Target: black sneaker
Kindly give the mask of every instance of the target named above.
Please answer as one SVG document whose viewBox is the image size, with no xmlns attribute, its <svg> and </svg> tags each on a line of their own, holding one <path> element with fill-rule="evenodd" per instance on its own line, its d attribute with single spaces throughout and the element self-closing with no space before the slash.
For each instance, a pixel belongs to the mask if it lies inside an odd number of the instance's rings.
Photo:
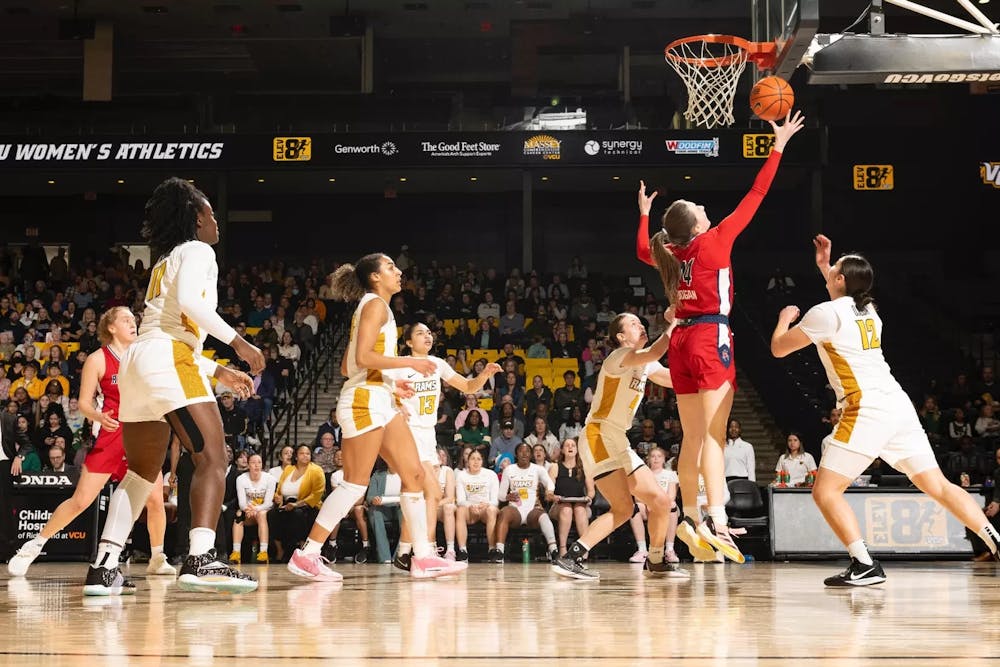
<svg viewBox="0 0 1000 667">
<path fill-rule="evenodd" d="M 884 583 L 887 579 L 879 561 L 873 560 L 873 565 L 865 565 L 853 557 L 850 564 L 842 573 L 825 579 L 824 584 L 829 587 L 854 587 L 867 586 Z"/>
<path fill-rule="evenodd" d="M 469 561 L 469 555 L 466 549 L 459 549 L 456 554 L 456 561 Z"/>
<path fill-rule="evenodd" d="M 252 577 L 226 565 L 218 560 L 215 548 L 199 556 L 189 555 L 185 561 L 178 579 L 178 587 L 182 590 L 199 592 L 206 591 L 233 593 L 242 593 L 254 591 L 258 586 L 258 582 Z"/>
<path fill-rule="evenodd" d="M 411 565 L 411 553 L 406 553 L 401 555 L 397 553 L 392 562 L 393 567 L 403 571 L 409 572 Z"/>
<path fill-rule="evenodd" d="M 552 571 L 564 577 L 573 578 L 583 580 L 595 581 L 599 579 L 599 573 L 589 570 L 579 561 L 565 557 L 555 558 L 550 567 Z"/>
<path fill-rule="evenodd" d="M 550 563 L 555 563 L 559 557 L 559 553 L 558 549 L 554 548 L 549 552 L 549 559 Z"/>
<path fill-rule="evenodd" d="M 494 548 L 495 549 L 490 550 L 487 557 L 487 562 L 497 564 L 503 564 L 505 560 L 505 554 L 498 549 Z"/>
<path fill-rule="evenodd" d="M 363 545 L 355 555 L 354 560 L 355 564 L 363 564 L 367 563 L 368 559 L 367 549 Z"/>
<path fill-rule="evenodd" d="M 125 578 L 117 566 L 113 568 L 89 567 L 83 591 L 84 596 L 104 596 L 135 595 L 135 586 L 132 582 Z"/>
<path fill-rule="evenodd" d="M 326 542 L 321 549 L 321 555 L 325 558 L 331 563 L 335 563 L 337 559 L 338 549 L 336 545 L 332 545 L 328 542 Z"/>
<path fill-rule="evenodd" d="M 678 579 L 690 579 L 690 573 L 680 569 L 676 564 L 664 560 L 659 563 L 653 563 L 647 558 L 644 563 L 643 567 L 645 576 L 656 577 L 662 577 Z"/>
</svg>

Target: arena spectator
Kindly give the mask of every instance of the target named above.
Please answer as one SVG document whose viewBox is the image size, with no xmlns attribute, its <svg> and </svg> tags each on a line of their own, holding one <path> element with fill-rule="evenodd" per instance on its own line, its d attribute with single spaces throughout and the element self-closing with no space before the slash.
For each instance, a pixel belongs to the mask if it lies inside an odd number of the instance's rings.
<svg viewBox="0 0 1000 667">
<path fill-rule="evenodd" d="M 577 374 L 573 371 L 569 370 L 564 373 L 563 377 L 565 385 L 555 390 L 553 397 L 553 405 L 556 416 L 564 419 L 569 413 L 571 408 L 575 406 L 583 406 L 584 404 L 582 389 L 576 385 Z"/>
<path fill-rule="evenodd" d="M 383 460 L 378 458 L 368 486 L 366 496 L 367 514 L 372 530 L 372 536 L 376 551 L 377 562 L 385 564 L 391 563 L 393 551 L 386 527 L 387 522 L 392 522 L 399 529 L 402 517 L 400 508 L 401 490 L 401 480 L 398 474 L 389 471 Z"/>
<path fill-rule="evenodd" d="M 756 467 L 754 446 L 742 438 L 742 429 L 740 421 L 736 419 L 730 419 L 727 430 L 727 437 L 724 449 L 725 469 L 725 474 L 727 481 L 734 479 L 747 479 L 751 481 L 756 481 L 755 465 Z"/>
<path fill-rule="evenodd" d="M 510 299 L 505 306 L 505 312 L 503 316 L 499 318 L 499 332 L 502 340 L 512 342 L 520 342 L 524 340 L 525 328 L 525 316 L 517 311 L 516 303 Z"/>
<path fill-rule="evenodd" d="M 491 428 L 490 433 L 492 440 L 500 436 L 502 424 L 506 421 L 512 421 L 514 425 L 514 434 L 520 438 L 523 438 L 525 434 L 525 425 L 522 413 L 516 410 L 512 399 L 508 396 L 504 396 L 499 403 L 495 405 L 493 415 L 491 415 Z"/>
<path fill-rule="evenodd" d="M 465 406 L 458 414 L 455 418 L 454 423 L 456 430 L 462 428 L 466 423 L 469 413 L 473 411 L 478 412 L 484 425 L 488 426 L 490 422 L 490 418 L 487 412 L 479 406 L 478 394 L 465 394 Z M 485 362 L 478 370 L 485 368 Z"/>
<path fill-rule="evenodd" d="M 952 408 L 963 407 L 973 399 L 973 390 L 968 381 L 968 374 L 961 372 L 956 375 L 955 379 L 949 388 L 945 398 L 945 407 Z"/>
<path fill-rule="evenodd" d="M 38 368 L 35 362 L 30 363 L 26 363 L 23 370 L 23 376 L 19 379 L 12 382 L 11 391 L 16 392 L 19 388 L 23 388 L 32 400 L 38 400 L 45 392 L 45 386 L 43 381 L 38 378 Z"/>
<path fill-rule="evenodd" d="M 971 425 L 966 421 L 965 412 L 961 407 L 956 407 L 952 413 L 952 417 L 947 426 L 947 438 L 952 447 L 957 447 L 958 441 L 965 437 L 972 438 L 974 434 Z"/>
<path fill-rule="evenodd" d="M 817 469 L 815 461 L 811 454 L 805 451 L 800 435 L 796 433 L 790 433 L 786 439 L 786 451 L 779 458 L 774 472 L 786 472 L 789 476 L 788 486 L 800 486 L 804 485 L 807 473 Z"/>
<path fill-rule="evenodd" d="M 494 400 L 498 405 L 505 397 L 509 396 L 513 404 L 516 411 L 523 412 L 525 397 L 524 391 L 515 372 L 511 371 L 504 374 L 502 381 L 497 385 Z"/>
<path fill-rule="evenodd" d="M 992 366 L 984 366 L 981 371 L 981 375 L 973 390 L 973 399 L 978 402 L 987 403 L 991 403 L 1000 400 L 1000 394 L 997 389 L 994 376 L 994 370 Z"/>
<path fill-rule="evenodd" d="M 323 435 L 328 433 L 333 436 L 335 446 L 339 447 L 341 443 L 342 431 L 340 426 L 337 420 L 335 407 L 329 410 L 328 418 L 319 426 L 314 444 L 315 448 L 320 446 Z"/>
<path fill-rule="evenodd" d="M 272 345 L 278 345 L 279 341 L 279 336 L 273 325 L 272 315 L 263 320 L 260 331 L 254 337 L 255 344 L 263 350 Z"/>
<path fill-rule="evenodd" d="M 311 462 L 311 447 L 301 443 L 295 450 L 295 465 L 289 465 L 284 469 L 278 482 L 275 497 L 276 512 L 270 516 L 271 524 L 271 533 L 276 539 L 279 557 L 290 557 L 292 553 L 305 539 L 319 509 L 326 486 L 326 482 L 321 468 Z"/>
<path fill-rule="evenodd" d="M 992 448 L 992 444 L 1000 439 L 1000 419 L 995 418 L 995 405 L 991 403 L 984 403 L 980 409 L 980 412 L 975 424 L 975 431 L 978 436 L 988 448 Z"/>
<path fill-rule="evenodd" d="M 532 421 L 533 427 L 532 431 L 529 435 L 525 437 L 525 442 L 533 447 L 542 446 L 546 449 L 548 459 L 553 460 L 557 457 L 560 449 L 560 442 L 556 435 L 552 433 L 545 418 L 537 415 Z"/>
<path fill-rule="evenodd" d="M 48 454 L 48 464 L 42 468 L 52 472 L 63 473 L 78 469 L 74 466 L 66 463 L 66 451 L 64 446 L 60 447 L 57 442 L 56 446 L 50 448 Z M 63 442 L 60 437 L 59 442 Z"/>
<path fill-rule="evenodd" d="M 944 468 L 945 476 L 951 481 L 964 487 L 972 485 L 981 485 L 989 471 L 987 464 L 971 437 L 964 437 L 959 440 L 959 450 L 948 454 Z"/>
<path fill-rule="evenodd" d="M 471 450 L 468 454 L 467 466 L 456 473 L 456 536 L 458 545 L 457 560 L 462 561 L 468 560 L 467 542 L 468 538 L 468 526 L 477 523 L 483 523 L 486 530 L 486 537 L 490 553 L 495 553 L 495 529 L 498 513 L 498 499 L 499 481 L 497 475 L 483 467 L 483 455 L 477 450 Z"/>
<path fill-rule="evenodd" d="M 334 460 L 335 456 L 338 451 L 333 433 L 329 432 L 325 432 L 320 438 L 320 445 L 316 447 L 313 453 L 313 462 L 321 468 L 326 476 L 332 473 L 337 467 Z"/>
<path fill-rule="evenodd" d="M 570 410 L 570 414 L 560 426 L 558 437 L 563 443 L 570 439 L 576 440 L 584 427 L 584 419 L 583 410 L 580 405 L 574 405 Z"/>
<path fill-rule="evenodd" d="M 494 293 L 490 290 L 483 292 L 483 301 L 477 305 L 477 316 L 480 321 L 485 321 L 492 317 L 495 320 L 500 320 L 501 314 L 500 305 L 494 301 Z"/>
<path fill-rule="evenodd" d="M 554 494 L 552 506 L 549 512 L 551 519 L 557 524 L 559 556 L 565 556 L 570 529 L 575 522 L 577 535 L 583 535 L 589 525 L 590 506 L 595 496 L 594 481 L 585 475 L 582 464 L 578 456 L 577 443 L 576 439 L 568 438 L 563 440 L 557 460 L 546 467 L 554 485 Z"/>
<path fill-rule="evenodd" d="M 527 414 L 535 414 L 538 403 L 544 403 L 551 407 L 553 397 L 551 391 L 544 383 L 541 375 L 535 375 L 532 379 L 532 386 L 525 394 L 525 410 Z"/>
<path fill-rule="evenodd" d="M 243 450 L 246 446 L 246 440 L 249 424 L 249 419 L 245 411 L 237 405 L 233 393 L 227 389 L 220 396 L 220 402 L 219 406 L 226 442 L 237 450 Z"/>
<path fill-rule="evenodd" d="M 285 468 L 292 465 L 295 454 L 295 448 L 290 445 L 285 445 L 280 450 L 278 454 L 278 461 L 277 465 L 271 468 L 268 472 L 275 480 L 279 480 Z"/>
<path fill-rule="evenodd" d="M 508 454 L 513 456 L 516 447 L 523 442 L 522 438 L 514 433 L 514 420 L 507 419 L 502 422 L 500 436 L 492 439 L 487 460 L 491 467 L 501 455 Z"/>
<path fill-rule="evenodd" d="M 493 398 L 495 389 L 495 378 L 489 378 L 483 386 L 475 395 L 478 398 Z M 484 359 L 477 359 L 473 364 L 473 371 L 465 377 L 473 381 L 485 368 L 488 362 Z"/>
<path fill-rule="evenodd" d="M 498 349 L 501 343 L 499 333 L 489 320 L 481 320 L 479 323 L 479 328 L 473 338 L 474 347 L 478 349 Z"/>
<path fill-rule="evenodd" d="M 941 443 L 943 431 L 942 416 L 935 397 L 927 397 L 918 411 L 919 420 L 932 445 L 936 446 Z"/>
<path fill-rule="evenodd" d="M 272 509 L 277 482 L 272 476 L 262 470 L 262 457 L 255 453 L 248 457 L 248 470 L 237 477 L 236 481 L 237 501 L 238 507 L 232 527 L 232 548 L 229 561 L 236 564 L 241 562 L 242 543 L 244 534 L 244 526 L 256 526 L 258 531 L 259 550 L 255 561 L 259 563 L 268 563 L 269 556 L 268 512 Z"/>
<path fill-rule="evenodd" d="M 630 433 L 629 438 L 632 449 L 636 452 L 640 458 L 645 459 L 649 452 L 655 447 L 660 446 L 660 443 L 657 437 L 655 423 L 650 419 L 645 419 L 640 424 L 640 429 L 638 433 Z"/>
<path fill-rule="evenodd" d="M 546 447 L 542 444 L 535 444 L 532 448 L 532 462 L 547 469 L 551 461 Z"/>
<path fill-rule="evenodd" d="M 491 442 L 491 437 L 488 430 L 484 424 L 478 410 L 472 410 L 468 415 L 463 426 L 456 430 L 455 439 L 455 444 L 461 447 L 469 445 L 482 454 L 484 458 L 489 450 Z"/>
<path fill-rule="evenodd" d="M 532 342 L 526 351 L 526 357 L 530 359 L 545 359 L 549 358 L 549 348 L 545 345 L 543 337 L 539 335 L 532 336 Z"/>
</svg>

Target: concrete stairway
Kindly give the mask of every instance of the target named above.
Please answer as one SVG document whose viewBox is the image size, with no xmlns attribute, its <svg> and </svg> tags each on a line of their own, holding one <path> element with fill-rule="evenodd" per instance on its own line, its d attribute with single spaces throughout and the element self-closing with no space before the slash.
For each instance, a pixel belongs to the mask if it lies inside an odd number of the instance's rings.
<svg viewBox="0 0 1000 667">
<path fill-rule="evenodd" d="M 326 421 L 331 410 L 335 409 L 336 405 L 344 379 L 339 372 L 341 359 L 345 351 L 347 342 L 345 338 L 338 347 L 333 350 L 334 357 L 332 361 L 333 370 L 333 380 L 325 392 L 321 386 L 317 396 L 316 409 L 313 414 L 304 408 L 295 416 L 298 432 L 298 444 L 303 443 L 310 445 L 314 444 L 316 434 L 320 425 Z M 307 424 L 307 416 L 310 423 Z"/>
<path fill-rule="evenodd" d="M 784 436 L 775 424 L 758 393 L 750 382 L 748 377 L 737 368 L 737 378 L 738 390 L 735 395 L 731 416 L 741 422 L 743 439 L 752 444 L 755 450 L 757 481 L 761 483 L 768 483 L 773 480 L 775 466 L 778 458 L 785 448 Z"/>
</svg>

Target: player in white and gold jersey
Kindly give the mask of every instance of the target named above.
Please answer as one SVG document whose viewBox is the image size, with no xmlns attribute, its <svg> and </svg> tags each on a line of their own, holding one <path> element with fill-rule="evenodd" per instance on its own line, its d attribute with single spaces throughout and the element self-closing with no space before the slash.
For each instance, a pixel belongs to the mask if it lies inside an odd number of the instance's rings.
<svg viewBox="0 0 1000 667">
<path fill-rule="evenodd" d="M 652 473 L 632 449 L 626 435 L 644 394 L 647 379 L 665 387 L 672 387 L 670 371 L 658 362 L 666 352 L 674 325 L 674 309 L 670 308 L 664 314 L 668 329 L 650 347 L 643 347 L 648 341 L 647 333 L 638 317 L 628 313 L 618 314 L 608 326 L 609 344 L 615 348 L 604 361 L 598 377 L 597 387 L 584 430 L 580 435 L 578 449 L 587 475 L 594 479 L 598 488 L 610 504 L 610 511 L 598 517 L 568 550 L 566 556 L 554 560 L 552 570 L 561 575 L 581 579 L 596 579 L 599 575 L 583 566 L 582 561 L 590 549 L 631 518 L 633 511 L 633 496 L 648 507 L 651 550 L 645 564 L 646 573 L 680 577 L 688 576 L 673 564 L 664 560 L 664 548 L 671 505 L 668 495 L 657 483 Z"/>
<path fill-rule="evenodd" d="M 299 576 L 318 581 L 341 581 L 343 577 L 326 566 L 320 552 L 328 536 L 364 494 L 376 459 L 381 456 L 401 480 L 401 511 L 413 534 L 413 555 L 410 573 L 415 578 L 430 578 L 454 574 L 465 569 L 468 564 L 447 561 L 434 554 L 428 536 L 424 489 L 426 473 L 420 462 L 414 439 L 404 417 L 396 408 L 394 391 L 406 396 L 413 393 L 413 382 L 429 377 L 439 370 L 430 359 L 396 356 L 396 325 L 388 304 L 393 295 L 401 291 L 401 272 L 392 259 L 380 252 L 363 256 L 355 265 L 344 264 L 334 274 L 332 282 L 335 299 L 359 302 L 351 321 L 348 347 L 342 365 L 342 371 L 347 378 L 337 405 L 337 419 L 343 430 L 342 452 L 344 479 L 324 501 L 304 547 L 295 550 L 288 564 L 289 571 Z M 392 371 L 415 370 L 413 379 L 394 379 Z"/>
<path fill-rule="evenodd" d="M 413 358 L 426 359 L 434 364 L 435 370 L 428 375 L 419 376 L 414 372 L 394 372 L 394 376 L 412 382 L 413 396 L 401 399 L 408 424 L 415 440 L 420 460 L 425 470 L 424 485 L 424 495 L 426 499 L 428 538 L 432 545 L 436 540 L 436 527 L 441 489 L 438 480 L 438 458 L 435 426 L 438 421 L 438 403 L 442 390 L 442 381 L 459 390 L 464 395 L 477 393 L 489 379 L 503 370 L 497 363 L 488 363 L 476 378 L 470 380 L 458 373 L 443 360 L 429 354 L 434 344 L 433 334 L 424 323 L 412 325 L 406 335 L 405 340 Z M 410 534 L 408 525 L 404 520 L 394 564 L 401 569 L 409 569 L 410 557 Z M 456 556 L 453 540 L 446 547 L 445 558 L 454 561 Z"/>
<path fill-rule="evenodd" d="M 906 474 L 918 488 L 936 500 L 981 537 L 996 558 L 999 536 L 969 493 L 948 481 L 940 470 L 928 440 L 910 400 L 892 375 L 882 353 L 883 325 L 872 301 L 873 269 L 865 257 L 851 253 L 840 258 L 834 266 L 830 265 L 831 240 L 822 235 L 815 237 L 816 263 L 825 279 L 831 301 L 812 307 L 796 327 L 789 329 L 800 313 L 793 305 L 781 310 L 771 343 L 772 354 L 780 358 L 814 343 L 843 412 L 823 455 L 813 494 L 818 507 L 853 559 L 846 571 L 825 580 L 826 586 L 864 586 L 885 582 L 885 575 L 879 563 L 872 559 L 862 538 L 859 523 L 842 493 L 877 457 Z"/>
<path fill-rule="evenodd" d="M 264 356 L 223 321 L 216 311 L 218 270 L 212 246 L 219 241 L 219 229 L 211 206 L 205 195 L 184 179 L 170 178 L 158 186 L 146 204 L 142 233 L 157 260 L 152 267 L 138 339 L 123 353 L 118 376 L 121 399 L 119 417 L 129 470 L 113 496 L 95 564 L 89 572 L 85 592 L 91 595 L 117 595 L 124 589 L 117 567 L 119 553 L 160 472 L 172 431 L 192 454 L 195 470 L 191 486 L 192 515 L 189 553 L 179 576 L 180 589 L 239 592 L 255 590 L 258 582 L 219 561 L 214 549 L 215 531 L 223 498 L 226 461 L 222 422 L 208 376 L 213 375 L 245 398 L 252 390 L 252 380 L 246 374 L 219 366 L 201 355 L 202 343 L 208 334 L 231 346 L 250 366 L 252 374 L 264 369 Z"/>
</svg>

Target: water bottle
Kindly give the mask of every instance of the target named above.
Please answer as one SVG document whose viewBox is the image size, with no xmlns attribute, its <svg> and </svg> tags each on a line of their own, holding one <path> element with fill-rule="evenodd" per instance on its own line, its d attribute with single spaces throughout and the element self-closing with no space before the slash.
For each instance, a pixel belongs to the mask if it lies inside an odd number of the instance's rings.
<svg viewBox="0 0 1000 667">
<path fill-rule="evenodd" d="M 970 475 L 966 472 L 962 472 L 960 476 L 960 486 L 967 489 L 970 485 Z"/>
<path fill-rule="evenodd" d="M 530 544 L 530 540 L 528 538 L 524 538 L 522 542 L 522 563 L 527 564 L 531 562 Z"/>
<path fill-rule="evenodd" d="M 749 554 L 745 554 L 744 556 L 745 560 L 745 563 L 750 563 L 754 562 L 754 558 L 753 555 Z"/>
</svg>

